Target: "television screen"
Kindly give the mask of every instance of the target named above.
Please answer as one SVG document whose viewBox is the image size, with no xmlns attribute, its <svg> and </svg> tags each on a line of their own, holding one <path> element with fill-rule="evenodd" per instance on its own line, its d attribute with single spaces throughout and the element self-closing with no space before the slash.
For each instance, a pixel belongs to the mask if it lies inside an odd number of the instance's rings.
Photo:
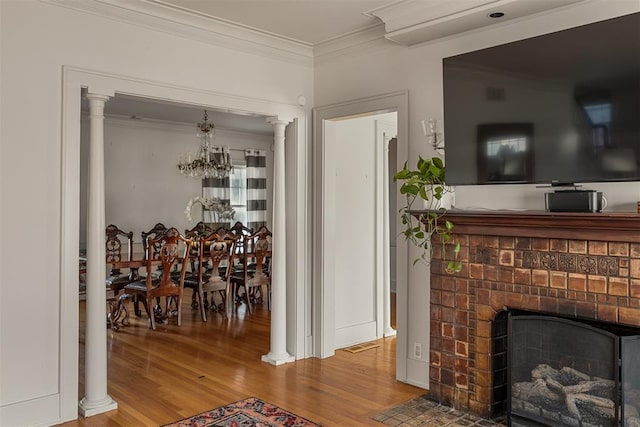
<svg viewBox="0 0 640 427">
<path fill-rule="evenodd" d="M 447 182 L 452 185 L 514 183 L 565 183 L 640 180 L 640 12 L 579 27 L 443 59 L 445 155 Z"/>
</svg>

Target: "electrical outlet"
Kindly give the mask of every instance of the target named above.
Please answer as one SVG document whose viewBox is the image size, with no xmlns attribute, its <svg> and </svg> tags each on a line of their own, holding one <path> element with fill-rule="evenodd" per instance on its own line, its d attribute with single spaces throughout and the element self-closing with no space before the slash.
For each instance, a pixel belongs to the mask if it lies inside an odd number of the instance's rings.
<svg viewBox="0 0 640 427">
<path fill-rule="evenodd" d="M 422 347 L 420 343 L 418 342 L 414 342 L 414 357 L 418 359 L 421 359 L 422 357 Z"/>
</svg>

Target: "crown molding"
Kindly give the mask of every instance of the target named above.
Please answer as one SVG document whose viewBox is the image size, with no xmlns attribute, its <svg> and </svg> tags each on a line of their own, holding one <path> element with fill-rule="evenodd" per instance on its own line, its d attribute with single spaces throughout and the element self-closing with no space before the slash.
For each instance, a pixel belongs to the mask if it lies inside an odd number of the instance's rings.
<svg viewBox="0 0 640 427">
<path fill-rule="evenodd" d="M 118 21 L 226 48 L 309 67 L 313 67 L 313 50 L 310 45 L 206 15 L 178 9 L 155 0 L 138 0 L 134 2 L 125 0 L 39 0 L 42 2 L 112 19 Z"/>
<path fill-rule="evenodd" d="M 355 56 L 392 48 L 400 48 L 398 44 L 392 42 L 385 38 L 385 31 L 384 24 L 377 24 L 377 25 L 336 38 L 316 44 L 313 49 L 314 55 L 314 64 L 320 64 L 346 55 Z"/>
<path fill-rule="evenodd" d="M 564 0 L 542 1 L 518 0 L 465 0 L 465 2 L 452 2 L 448 0 L 433 0 L 429 7 L 425 7 L 424 0 L 403 0 L 398 2 L 369 11 L 367 15 L 380 18 L 385 24 L 386 38 L 402 45 L 410 46 L 476 30 L 521 19 L 525 19 L 536 14 L 548 12 L 555 9 L 571 6 L 586 0 Z M 493 19 L 488 15 L 492 12 L 502 12 L 504 17 Z"/>
</svg>

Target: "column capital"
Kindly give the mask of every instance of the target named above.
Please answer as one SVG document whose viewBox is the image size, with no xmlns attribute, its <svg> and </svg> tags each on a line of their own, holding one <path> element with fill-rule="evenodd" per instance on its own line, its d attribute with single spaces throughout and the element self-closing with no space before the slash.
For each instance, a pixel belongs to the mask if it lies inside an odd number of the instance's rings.
<svg viewBox="0 0 640 427">
<path fill-rule="evenodd" d="M 266 118 L 266 121 L 274 126 L 278 125 L 282 125 L 286 126 L 287 125 L 293 121 L 293 119 L 289 117 L 277 116 L 273 116 L 275 117 L 270 117 Z"/>
<path fill-rule="evenodd" d="M 109 99 L 113 96 L 104 94 L 96 93 L 87 93 L 86 92 L 85 97 L 90 100 L 101 100 L 105 102 L 109 100 Z"/>
</svg>

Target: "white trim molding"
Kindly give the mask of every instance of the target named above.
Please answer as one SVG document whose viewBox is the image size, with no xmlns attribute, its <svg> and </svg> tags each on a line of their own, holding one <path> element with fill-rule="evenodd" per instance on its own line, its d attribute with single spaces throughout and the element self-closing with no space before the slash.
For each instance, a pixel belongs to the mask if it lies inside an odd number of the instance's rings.
<svg viewBox="0 0 640 427">
<path fill-rule="evenodd" d="M 210 44 L 266 57 L 309 67 L 313 67 L 313 51 L 310 45 L 214 17 L 185 10 L 153 0 L 139 0 L 135 1 L 119 0 L 39 0 L 46 3 L 123 22 L 153 30 L 167 33 Z"/>
<path fill-rule="evenodd" d="M 173 101 L 231 112 L 294 119 L 297 125 L 290 141 L 296 148 L 295 162 L 289 164 L 292 174 L 305 177 L 308 173 L 309 161 L 307 157 L 307 113 L 302 107 L 270 101 L 202 90 L 68 66 L 64 66 L 62 93 L 63 99 L 62 116 L 61 227 L 60 231 L 61 251 L 61 282 L 60 367 L 60 422 L 76 419 L 78 415 L 78 330 L 79 326 L 77 256 L 79 248 L 79 202 L 81 95 L 82 89 L 87 88 L 89 92 L 107 94 L 126 94 L 163 101 Z M 308 281 L 299 279 L 310 277 L 307 252 L 303 250 L 287 253 L 287 264 L 296 280 L 288 283 L 287 293 L 294 295 L 309 295 Z M 296 204 L 295 217 L 289 218 L 288 231 L 296 235 L 297 249 L 309 247 L 309 236 L 306 197 L 298 197 L 290 203 Z M 307 357 L 304 351 L 306 338 L 304 328 L 286 328 L 287 351 L 297 359 Z M 295 324 L 309 324 L 311 314 L 306 308 L 309 303 L 301 299 L 295 299 L 295 306 L 289 311 L 295 314 Z M 295 181 L 295 192 L 298 196 L 308 194 L 307 180 Z"/>
</svg>

